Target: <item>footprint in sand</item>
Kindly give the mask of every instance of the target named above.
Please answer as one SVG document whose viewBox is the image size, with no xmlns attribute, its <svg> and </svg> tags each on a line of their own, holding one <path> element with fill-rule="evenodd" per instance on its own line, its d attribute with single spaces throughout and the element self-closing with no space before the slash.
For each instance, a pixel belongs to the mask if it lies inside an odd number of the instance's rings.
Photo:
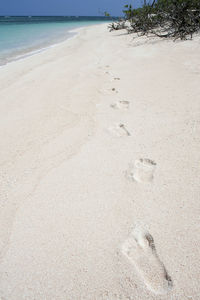
<svg viewBox="0 0 200 300">
<path fill-rule="evenodd" d="M 166 270 L 164 265 L 159 258 L 156 250 L 153 238 L 149 232 L 140 227 L 136 227 L 131 233 L 129 237 L 122 246 L 122 252 L 134 266 L 137 271 L 140 275 L 149 290 L 150 290 L 156 294 L 164 294 L 168 292 L 172 289 L 172 281 Z"/>
<path fill-rule="evenodd" d="M 115 109 L 121 109 L 125 110 L 129 109 L 130 105 L 130 102 L 125 100 L 120 100 L 122 101 L 119 101 L 113 104 L 111 104 L 111 107 Z"/>
<path fill-rule="evenodd" d="M 109 128 L 109 131 L 112 135 L 120 137 L 125 136 L 129 136 L 131 135 L 130 132 L 129 132 L 124 124 L 120 123 L 121 124 L 117 124 L 114 126 Z"/>
<path fill-rule="evenodd" d="M 151 183 L 154 177 L 154 173 L 156 168 L 156 163 L 152 160 L 144 158 L 146 159 L 142 159 L 142 158 L 135 161 L 134 166 L 130 165 L 130 167 L 128 171 L 127 172 L 127 177 L 141 183 Z"/>
</svg>

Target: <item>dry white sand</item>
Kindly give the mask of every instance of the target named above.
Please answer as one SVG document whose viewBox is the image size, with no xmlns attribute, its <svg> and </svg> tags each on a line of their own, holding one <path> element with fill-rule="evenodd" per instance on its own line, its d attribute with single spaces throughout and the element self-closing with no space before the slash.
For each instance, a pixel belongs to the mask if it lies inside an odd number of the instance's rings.
<svg viewBox="0 0 200 300">
<path fill-rule="evenodd" d="M 200 300 L 200 91 L 200 42 L 197 36 L 193 41 L 177 42 L 133 37 L 122 31 L 109 33 L 104 24 L 80 30 L 76 37 L 44 52 L 10 64 L 0 69 L 0 254 L 0 298 L 4 300 L 155 300 Z"/>
</svg>

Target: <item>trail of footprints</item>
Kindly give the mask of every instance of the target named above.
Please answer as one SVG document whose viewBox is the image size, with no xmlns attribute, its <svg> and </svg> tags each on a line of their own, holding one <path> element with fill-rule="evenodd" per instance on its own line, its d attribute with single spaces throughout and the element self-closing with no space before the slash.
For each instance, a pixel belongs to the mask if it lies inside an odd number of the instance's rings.
<svg viewBox="0 0 200 300">
<path fill-rule="evenodd" d="M 160 259 L 157 253 L 153 237 L 149 232 L 142 227 L 137 225 L 132 231 L 126 241 L 122 245 L 121 249 L 121 253 L 126 257 L 127 261 L 133 265 L 138 274 L 145 284 L 148 289 L 152 292 L 156 294 L 163 294 L 167 293 L 172 289 L 173 285 L 172 280 L 167 271 L 164 265 Z M 132 163 L 126 173 L 127 177 L 135 182 L 140 183 L 150 183 L 153 181 L 156 168 L 156 164 L 153 160 L 146 158 L 141 158 L 136 160 L 132 166 Z M 124 123 L 119 123 L 109 128 L 110 133 L 116 136 L 122 137 L 123 136 L 132 136 Z M 122 100 L 110 105 L 110 107 L 116 110 L 128 110 L 130 106 L 130 101 Z M 115 295 L 105 294 L 101 300 L 112 300 L 125 299 L 123 296 Z M 114 76 L 114 80 L 120 80 L 120 78 Z M 111 89 L 115 92 L 115 87 Z M 105 73 L 110 74 L 110 71 Z M 105 66 L 108 68 L 110 66 Z"/>
<path fill-rule="evenodd" d="M 118 123 L 120 124 L 116 124 L 116 125 L 109 128 L 110 133 L 116 136 L 120 136 L 118 137 L 125 136 L 131 136 L 131 134 L 129 130 L 128 130 L 126 125 L 122 123 Z M 128 110 L 130 105 L 130 103 L 129 101 L 121 100 L 122 101 L 118 101 L 115 103 L 110 105 L 111 107 L 111 108 L 115 109 L 124 110 Z"/>
<path fill-rule="evenodd" d="M 121 252 L 127 260 L 129 262 L 133 265 L 138 274 L 150 291 L 156 294 L 164 294 L 170 291 L 173 286 L 172 280 L 169 275 L 164 265 L 160 259 L 157 253 L 153 237 L 149 232 L 140 226 L 136 226 L 131 232 L 129 236 L 121 246 Z M 127 177 L 132 180 L 139 183 L 151 183 L 153 180 L 156 167 L 156 163 L 152 160 L 145 158 L 140 158 L 133 163 L 126 173 Z M 109 128 L 110 133 L 116 136 L 122 137 L 125 136 L 132 136 L 126 125 L 122 123 L 119 123 Z M 105 292 L 98 297 L 98 300 L 129 300 L 132 299 L 123 295 L 114 294 L 109 292 Z M 111 108 L 117 110 L 128 110 L 130 106 L 130 101 L 122 100 L 110 105 Z M 114 80 L 120 80 L 120 77 L 114 77 Z M 110 75 L 110 71 L 105 73 Z M 112 90 L 116 91 L 114 87 Z"/>
</svg>

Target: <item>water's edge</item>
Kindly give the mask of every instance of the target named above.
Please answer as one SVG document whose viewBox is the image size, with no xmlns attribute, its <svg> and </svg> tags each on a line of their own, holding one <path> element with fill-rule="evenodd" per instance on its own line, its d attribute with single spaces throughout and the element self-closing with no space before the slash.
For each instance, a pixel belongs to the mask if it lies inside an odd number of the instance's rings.
<svg viewBox="0 0 200 300">
<path fill-rule="evenodd" d="M 107 18 L 97 17 L 0 17 L 0 67 L 4 66 L 11 62 L 31 56 L 46 50 L 70 39 L 77 35 L 77 30 L 84 27 L 105 23 L 111 21 Z"/>
</svg>

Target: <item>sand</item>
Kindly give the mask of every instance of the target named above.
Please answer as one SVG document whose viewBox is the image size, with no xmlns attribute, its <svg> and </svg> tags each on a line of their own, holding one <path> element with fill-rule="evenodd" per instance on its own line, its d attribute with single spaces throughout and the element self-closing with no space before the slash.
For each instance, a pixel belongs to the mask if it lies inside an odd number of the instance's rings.
<svg viewBox="0 0 200 300">
<path fill-rule="evenodd" d="M 198 35 L 191 41 L 176 42 L 151 38 L 137 38 L 122 31 L 110 33 L 105 24 L 79 29 L 76 37 L 38 54 L 9 64 L 0 69 L 0 256 L 0 300 L 179 300 L 200 300 L 200 269 L 199 265 L 200 249 L 200 100 L 200 39 Z"/>
</svg>

